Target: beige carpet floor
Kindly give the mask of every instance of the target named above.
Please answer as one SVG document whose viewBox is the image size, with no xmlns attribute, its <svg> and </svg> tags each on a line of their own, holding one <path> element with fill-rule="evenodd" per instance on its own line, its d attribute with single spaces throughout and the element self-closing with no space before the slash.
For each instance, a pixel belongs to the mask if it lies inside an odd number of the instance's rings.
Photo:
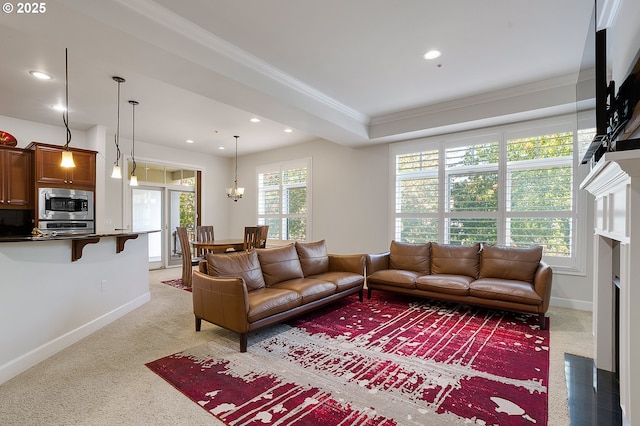
<svg viewBox="0 0 640 426">
<path fill-rule="evenodd" d="M 196 334 L 191 307 L 191 293 L 162 284 L 161 280 L 179 278 L 181 269 L 165 269 L 150 272 L 151 301 L 79 342 L 69 347 L 0 386 L 0 425 L 210 425 L 221 424 L 215 418 L 148 369 L 144 363 L 219 338 L 237 340 L 236 335 L 204 322 L 202 331 Z M 549 403 L 549 426 L 569 425 L 566 384 L 564 373 L 564 352 L 592 357 L 591 314 L 587 312 L 552 307 L 549 312 L 551 324 Z M 251 344 L 251 334 L 249 340 L 249 353 Z"/>
</svg>

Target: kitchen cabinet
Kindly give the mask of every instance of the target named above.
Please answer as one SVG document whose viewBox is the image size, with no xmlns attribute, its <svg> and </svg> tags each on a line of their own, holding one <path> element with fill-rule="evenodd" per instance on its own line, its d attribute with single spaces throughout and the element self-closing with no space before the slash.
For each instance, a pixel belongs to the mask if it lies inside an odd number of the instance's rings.
<svg viewBox="0 0 640 426">
<path fill-rule="evenodd" d="M 31 170 L 31 152 L 22 149 L 14 148 L 0 148 L 0 209 L 29 209 L 33 207 L 32 199 L 33 189 L 33 182 Z"/>
<path fill-rule="evenodd" d="M 35 181 L 36 187 L 59 187 L 90 190 L 93 191 L 95 187 L 96 175 L 96 152 L 77 148 L 69 148 L 73 153 L 74 162 L 77 165 L 73 168 L 64 168 L 60 166 L 62 152 L 65 147 L 34 142 L 27 146 L 35 152 Z"/>
</svg>

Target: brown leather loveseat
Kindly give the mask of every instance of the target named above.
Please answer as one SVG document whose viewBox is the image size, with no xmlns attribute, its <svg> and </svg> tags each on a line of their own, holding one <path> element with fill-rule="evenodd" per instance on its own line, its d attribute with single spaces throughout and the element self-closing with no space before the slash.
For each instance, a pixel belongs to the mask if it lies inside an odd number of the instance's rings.
<svg viewBox="0 0 640 426">
<path fill-rule="evenodd" d="M 324 240 L 310 243 L 300 242 L 281 247 L 220 254 L 207 254 L 206 259 L 200 263 L 199 271 L 194 271 L 192 281 L 193 304 L 196 331 L 200 331 L 202 319 L 240 334 L 240 352 L 247 352 L 247 332 L 280 322 L 305 312 L 318 308 L 348 295 L 359 293 L 361 302 L 363 297 L 365 254 L 343 255 L 328 254 Z"/>
<path fill-rule="evenodd" d="M 549 306 L 552 281 L 552 269 L 541 260 L 542 247 L 520 248 L 478 244 L 464 246 L 432 243 L 415 244 L 392 241 L 389 252 L 367 255 L 367 276 L 368 298 L 374 289 L 388 291 L 421 297 L 439 299 L 504 310 L 537 314 L 541 328 L 546 329 L 545 314 Z"/>
</svg>

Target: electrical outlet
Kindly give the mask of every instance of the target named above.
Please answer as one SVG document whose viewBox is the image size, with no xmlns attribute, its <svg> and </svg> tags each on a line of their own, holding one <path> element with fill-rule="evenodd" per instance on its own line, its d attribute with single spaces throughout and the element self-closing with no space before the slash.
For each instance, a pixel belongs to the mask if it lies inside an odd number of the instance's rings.
<svg viewBox="0 0 640 426">
<path fill-rule="evenodd" d="M 104 280 L 104 278 L 101 282 L 101 292 L 105 292 L 106 290 L 107 284 L 107 280 Z"/>
</svg>

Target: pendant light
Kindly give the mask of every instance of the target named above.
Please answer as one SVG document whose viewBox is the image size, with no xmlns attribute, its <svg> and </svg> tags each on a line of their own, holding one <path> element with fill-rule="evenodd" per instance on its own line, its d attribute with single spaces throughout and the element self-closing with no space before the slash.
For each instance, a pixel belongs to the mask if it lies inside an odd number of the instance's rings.
<svg viewBox="0 0 640 426">
<path fill-rule="evenodd" d="M 112 79 L 117 82 L 117 125 L 116 132 L 114 138 L 115 145 L 116 149 L 116 159 L 113 166 L 111 178 L 120 179 L 122 178 L 120 163 L 121 152 L 119 147 L 120 113 L 120 89 L 121 83 L 125 82 L 124 78 L 117 76 L 113 76 Z"/>
<path fill-rule="evenodd" d="M 238 188 L 237 179 L 238 158 L 237 149 L 237 145 L 239 136 L 234 136 L 235 140 L 235 177 L 234 184 L 233 188 L 226 188 L 227 197 L 232 199 L 235 203 L 239 199 L 243 197 L 244 192 L 244 188 Z"/>
<path fill-rule="evenodd" d="M 68 115 L 69 111 L 68 92 L 68 53 L 65 47 L 65 109 L 63 112 L 63 120 L 66 130 L 66 143 L 64 147 L 66 149 L 62 152 L 61 167 L 67 168 L 71 168 L 75 167 L 75 165 L 72 152 L 69 149 L 69 145 L 71 141 L 71 132 L 69 126 Z"/>
<path fill-rule="evenodd" d="M 132 106 L 132 149 L 131 153 L 132 161 L 132 168 L 130 176 L 130 180 L 129 185 L 132 186 L 138 186 L 138 182 L 137 177 L 135 173 L 136 172 L 135 149 L 135 106 L 140 103 L 134 100 L 129 100 L 129 102 Z"/>
</svg>

